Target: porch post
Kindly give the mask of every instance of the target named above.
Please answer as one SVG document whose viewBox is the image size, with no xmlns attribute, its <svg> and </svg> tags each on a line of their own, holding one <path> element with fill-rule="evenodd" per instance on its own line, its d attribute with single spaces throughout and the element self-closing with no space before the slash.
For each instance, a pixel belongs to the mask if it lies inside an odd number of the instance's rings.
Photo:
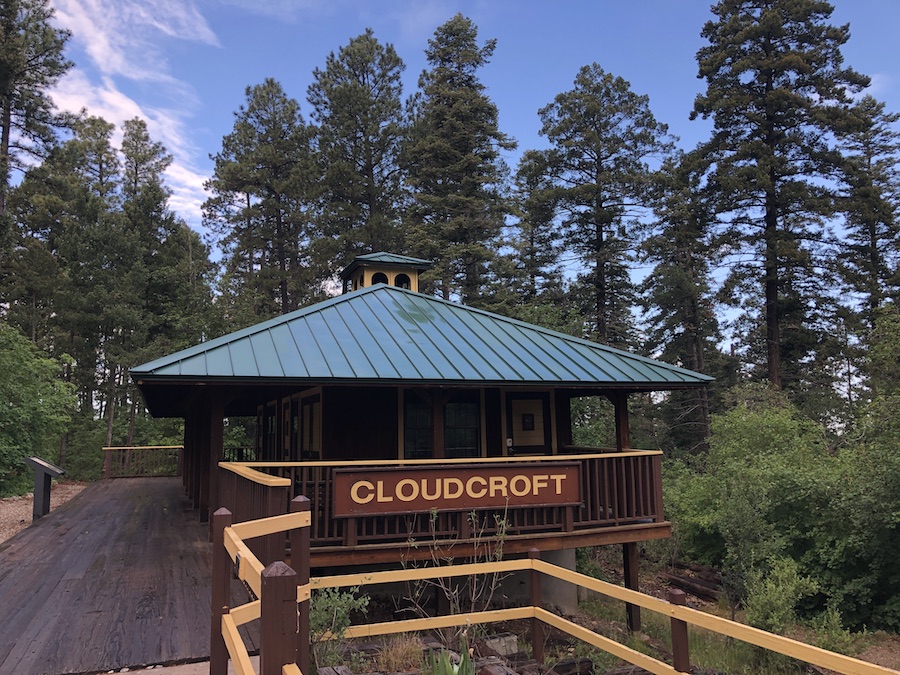
<svg viewBox="0 0 900 675">
<path fill-rule="evenodd" d="M 627 393 L 623 392 L 617 392 L 609 396 L 609 397 L 614 406 L 615 422 L 616 446 L 617 451 L 626 451 L 631 449 L 629 418 L 627 400 Z"/>
<path fill-rule="evenodd" d="M 185 418 L 185 467 L 186 471 L 185 482 L 186 491 L 191 503 L 191 507 L 197 509 L 200 504 L 200 477 L 199 464 L 201 431 L 200 426 L 200 411 L 196 408 L 191 408 Z"/>
<path fill-rule="evenodd" d="M 212 529 L 211 514 L 220 507 L 218 464 L 223 458 L 224 428 L 224 404 L 220 398 L 213 398 L 210 402 L 208 421 L 208 431 L 209 469 L 208 474 L 209 486 L 208 490 L 209 498 L 208 510 L 210 515 L 210 540 L 212 540 Z"/>
</svg>

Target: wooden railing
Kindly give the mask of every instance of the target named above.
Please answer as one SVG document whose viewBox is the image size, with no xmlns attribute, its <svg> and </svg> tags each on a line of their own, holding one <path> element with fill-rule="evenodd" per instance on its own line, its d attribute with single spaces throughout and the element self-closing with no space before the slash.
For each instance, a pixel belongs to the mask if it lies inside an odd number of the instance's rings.
<svg viewBox="0 0 900 675">
<path fill-rule="evenodd" d="M 234 512 L 236 521 L 270 516 L 286 512 L 289 499 L 301 493 L 310 499 L 312 512 L 311 537 L 314 546 L 406 543 L 420 538 L 430 541 L 465 537 L 474 527 L 485 536 L 494 535 L 498 516 L 506 522 L 506 536 L 514 537 L 546 533 L 572 533 L 604 527 L 664 522 L 662 503 L 661 451 L 633 451 L 633 452 L 451 460 L 417 460 L 334 462 L 264 462 L 220 464 L 220 505 Z M 582 506 L 530 506 L 503 511 L 489 510 L 478 511 L 480 523 L 471 524 L 469 512 L 450 512 L 389 515 L 360 518 L 335 518 L 332 514 L 334 475 L 336 469 L 367 467 L 403 467 L 437 465 L 481 465 L 501 463 L 527 464 L 577 461 L 581 466 Z M 269 478 L 281 479 L 270 483 Z"/>
<path fill-rule="evenodd" d="M 157 476 L 180 476 L 183 448 L 180 444 L 171 446 L 126 446 L 104 447 L 104 478 L 140 477 Z"/>
<path fill-rule="evenodd" d="M 309 672 L 309 600 L 312 589 L 341 588 L 485 574 L 524 571 L 530 573 L 530 604 L 524 607 L 351 626 L 343 635 L 351 639 L 525 619 L 531 620 L 532 658 L 543 663 L 544 626 L 550 626 L 654 674 L 690 673 L 689 624 L 845 675 L 898 675 L 898 671 L 855 659 L 686 607 L 683 593 L 675 590 L 666 601 L 602 581 L 541 561 L 537 550 L 532 550 L 526 559 L 408 569 L 326 577 L 309 578 L 309 502 L 301 497 L 292 501 L 291 514 L 231 526 L 231 514 L 221 508 L 214 516 L 213 587 L 210 675 L 226 675 L 229 657 L 238 675 L 248 675 L 254 672 L 237 627 L 255 620 L 261 620 L 260 675 L 298 675 Z M 611 598 L 671 617 L 672 664 L 644 654 L 572 622 L 541 607 L 541 575 L 569 582 Z M 298 573 L 279 560 L 265 568 L 244 543 L 244 539 L 280 533 L 290 530 L 293 563 L 299 567 Z M 258 599 L 234 608 L 229 607 L 232 566 Z"/>
</svg>

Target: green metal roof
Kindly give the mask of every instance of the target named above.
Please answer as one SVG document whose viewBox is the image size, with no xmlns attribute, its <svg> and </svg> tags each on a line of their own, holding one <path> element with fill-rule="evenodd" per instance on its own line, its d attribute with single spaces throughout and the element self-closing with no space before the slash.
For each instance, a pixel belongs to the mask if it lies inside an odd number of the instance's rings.
<svg viewBox="0 0 900 675">
<path fill-rule="evenodd" d="M 524 384 L 582 387 L 632 387 L 637 390 L 664 389 L 704 386 L 712 377 L 522 322 L 387 285 L 378 285 L 346 294 L 175 353 L 131 369 L 132 377 L 141 384 L 156 382 L 182 383 L 214 382 L 325 383 Z"/>
</svg>

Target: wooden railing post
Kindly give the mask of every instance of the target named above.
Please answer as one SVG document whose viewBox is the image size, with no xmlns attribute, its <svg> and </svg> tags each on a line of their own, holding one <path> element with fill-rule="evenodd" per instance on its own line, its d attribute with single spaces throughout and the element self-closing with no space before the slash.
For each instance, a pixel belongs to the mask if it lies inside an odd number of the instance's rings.
<svg viewBox="0 0 900 675">
<path fill-rule="evenodd" d="M 297 585 L 302 586 L 308 584 L 310 579 L 310 527 L 303 527 L 292 530 L 290 534 L 291 550 L 291 565 L 297 572 Z M 303 673 L 310 673 L 310 602 L 307 600 L 299 604 L 299 616 L 297 642 L 297 663 Z M 302 495 L 293 499 L 290 504 L 290 512 L 311 512 L 311 507 L 310 499 Z"/>
<path fill-rule="evenodd" d="M 232 524 L 232 513 L 224 508 L 219 508 L 213 515 L 212 523 L 213 529 L 212 586 L 210 647 L 210 675 L 227 675 L 228 652 L 222 634 L 222 617 L 230 605 L 230 587 L 231 583 L 230 558 L 224 546 L 224 529 Z"/>
<path fill-rule="evenodd" d="M 539 663 L 543 663 L 544 659 L 544 638 L 542 622 L 536 617 L 531 619 L 532 658 Z M 530 573 L 530 603 L 532 607 L 541 607 L 542 603 L 541 573 L 533 568 Z M 540 550 L 533 548 L 528 551 L 528 558 L 532 560 L 540 559 Z"/>
<path fill-rule="evenodd" d="M 261 576 L 260 619 L 261 633 L 260 656 L 260 675 L 281 675 L 283 665 L 297 662 L 298 624 L 297 597 L 297 575 L 293 569 L 281 561 L 276 561 L 264 569 Z"/>
<path fill-rule="evenodd" d="M 687 622 L 671 617 L 671 635 L 673 658 L 673 666 L 676 671 L 684 673 L 690 673 L 690 659 L 689 652 L 688 631 Z M 685 592 L 679 589 L 669 589 L 668 594 L 668 601 L 672 604 L 682 606 L 686 604 L 686 596 Z"/>
</svg>

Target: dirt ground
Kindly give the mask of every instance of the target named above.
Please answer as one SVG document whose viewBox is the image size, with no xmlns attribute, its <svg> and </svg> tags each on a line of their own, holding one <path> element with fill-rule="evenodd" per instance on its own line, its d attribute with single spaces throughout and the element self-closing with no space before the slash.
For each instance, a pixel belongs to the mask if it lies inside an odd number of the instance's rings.
<svg viewBox="0 0 900 675">
<path fill-rule="evenodd" d="M 30 525 L 32 521 L 33 505 L 33 494 L 29 493 L 21 496 L 0 499 L 0 543 L 4 542 L 18 532 Z M 79 493 L 86 487 L 86 483 L 71 481 L 65 481 L 53 485 L 51 492 L 51 511 L 60 506 Z"/>
</svg>

